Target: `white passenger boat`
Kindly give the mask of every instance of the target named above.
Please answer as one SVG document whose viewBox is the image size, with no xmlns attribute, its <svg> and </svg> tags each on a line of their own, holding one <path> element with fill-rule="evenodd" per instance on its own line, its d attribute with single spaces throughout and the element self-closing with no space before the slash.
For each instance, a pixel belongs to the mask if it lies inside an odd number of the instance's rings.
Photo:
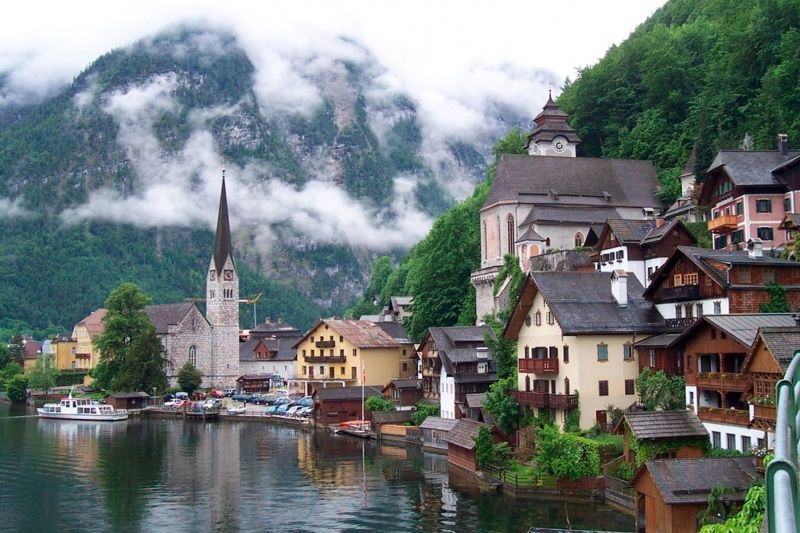
<svg viewBox="0 0 800 533">
<path fill-rule="evenodd" d="M 73 398 L 70 390 L 69 396 L 61 400 L 58 404 L 52 403 L 46 404 L 41 408 L 37 408 L 39 418 L 45 418 L 75 420 L 112 421 L 124 420 L 128 418 L 128 414 L 127 410 L 117 410 L 112 406 L 100 403 L 91 399 L 77 398 Z"/>
</svg>

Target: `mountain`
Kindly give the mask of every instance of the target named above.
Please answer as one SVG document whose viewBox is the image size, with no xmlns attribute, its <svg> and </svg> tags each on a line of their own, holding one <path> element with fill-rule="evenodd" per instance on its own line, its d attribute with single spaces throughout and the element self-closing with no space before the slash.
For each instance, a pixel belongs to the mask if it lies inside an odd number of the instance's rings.
<svg viewBox="0 0 800 533">
<path fill-rule="evenodd" d="M 280 316 L 302 328 L 319 316 L 340 313 L 365 286 L 371 261 L 386 252 L 397 259 L 413 242 L 412 238 L 455 200 L 452 192 L 482 178 L 494 133 L 525 120 L 500 104 L 493 107 L 494 121 L 480 140 L 425 136 L 414 100 L 382 83 L 387 71 L 360 44 L 342 39 L 342 57 L 276 59 L 274 72 L 259 72 L 234 34 L 216 29 L 184 26 L 103 55 L 60 92 L 39 104 L 0 111 L 0 330 L 25 324 L 38 330 L 66 328 L 101 304 L 108 292 L 121 281 L 136 281 L 159 303 L 203 294 L 222 162 L 227 165 L 236 257 L 244 269 L 242 294 L 267 292 L 258 309 L 259 318 Z M 253 310 L 242 307 L 242 318 L 248 322 Z"/>
</svg>

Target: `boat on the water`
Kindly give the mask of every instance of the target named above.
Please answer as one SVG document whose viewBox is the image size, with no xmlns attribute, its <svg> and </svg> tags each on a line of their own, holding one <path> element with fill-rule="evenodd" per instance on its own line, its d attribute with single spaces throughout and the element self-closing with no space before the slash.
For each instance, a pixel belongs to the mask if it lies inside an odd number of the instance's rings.
<svg viewBox="0 0 800 533">
<path fill-rule="evenodd" d="M 37 408 L 38 416 L 42 418 L 73 420 L 116 421 L 128 419 L 128 414 L 127 410 L 119 410 L 110 405 L 100 403 L 94 400 L 83 398 L 73 398 L 70 390 L 69 396 L 63 399 L 58 403 L 47 403 L 42 408 Z"/>
</svg>

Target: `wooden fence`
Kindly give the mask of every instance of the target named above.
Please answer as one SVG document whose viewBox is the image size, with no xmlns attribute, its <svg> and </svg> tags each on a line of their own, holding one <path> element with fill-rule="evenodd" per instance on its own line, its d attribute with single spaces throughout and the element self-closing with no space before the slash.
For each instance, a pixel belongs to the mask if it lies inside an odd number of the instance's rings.
<svg viewBox="0 0 800 533">
<path fill-rule="evenodd" d="M 604 496 L 607 501 L 629 510 L 635 510 L 635 491 L 629 482 L 615 477 L 606 475 L 604 479 Z"/>
</svg>

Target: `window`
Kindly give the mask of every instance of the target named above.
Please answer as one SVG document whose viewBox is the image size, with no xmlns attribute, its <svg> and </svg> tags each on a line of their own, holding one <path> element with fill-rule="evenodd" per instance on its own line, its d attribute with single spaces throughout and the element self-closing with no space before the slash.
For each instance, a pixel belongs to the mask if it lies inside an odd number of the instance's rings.
<svg viewBox="0 0 800 533">
<path fill-rule="evenodd" d="M 775 270 L 765 270 L 762 274 L 762 281 L 764 284 L 777 283 L 777 276 Z"/>
<path fill-rule="evenodd" d="M 357 380 L 357 368 L 355 367 L 351 367 L 351 379 L 356 380 Z"/>
<path fill-rule="evenodd" d="M 715 448 L 721 448 L 721 433 L 716 431 L 712 431 L 712 446 Z"/>
<path fill-rule="evenodd" d="M 616 258 L 617 260 L 621 260 L 624 259 L 624 250 L 620 250 L 616 252 Z"/>
<path fill-rule="evenodd" d="M 649 348 L 649 365 L 652 369 L 656 367 L 656 353 L 655 349 L 651 348 L 650 350 Z"/>
<path fill-rule="evenodd" d="M 685 275 L 683 280 L 685 285 L 698 285 L 699 280 L 699 276 L 698 273 L 691 273 Z"/>
<path fill-rule="evenodd" d="M 310 352 L 310 356 L 313 357 L 315 356 L 315 349 L 311 349 Z"/>
<path fill-rule="evenodd" d="M 302 356 L 305 357 L 306 357 L 306 351 L 304 348 L 302 351 Z"/>
<path fill-rule="evenodd" d="M 769 241 L 773 240 L 773 229 L 770 227 L 757 227 L 757 235 L 759 239 Z"/>
<path fill-rule="evenodd" d="M 673 286 L 677 287 L 683 285 L 683 281 L 682 274 L 680 273 L 675 273 L 673 277 Z"/>
<path fill-rule="evenodd" d="M 735 450 L 736 448 L 736 437 L 734 434 L 728 433 L 726 435 L 726 448 L 729 450 Z"/>
<path fill-rule="evenodd" d="M 477 366 L 477 372 L 480 374 L 484 374 L 487 372 L 487 368 L 488 366 L 486 362 L 479 362 Z"/>
<path fill-rule="evenodd" d="M 749 436 L 743 436 L 745 435 L 741 436 L 741 443 L 742 447 L 741 451 L 744 453 L 748 453 L 751 449 L 752 448 L 751 439 Z"/>
<path fill-rule="evenodd" d="M 727 237 L 726 235 L 722 235 L 714 238 L 714 249 L 722 249 L 726 247 L 727 243 Z"/>
<path fill-rule="evenodd" d="M 558 351 L 557 347 L 553 346 L 549 347 L 549 358 L 553 359 L 557 359 L 558 357 Z"/>
<path fill-rule="evenodd" d="M 757 199 L 756 202 L 756 213 L 772 213 L 772 204 L 771 199 Z"/>
<path fill-rule="evenodd" d="M 564 363 L 569 363 L 569 347 L 568 345 L 564 345 L 563 348 L 563 359 Z"/>
<path fill-rule="evenodd" d="M 302 367 L 302 375 L 307 375 L 307 368 L 304 364 Z"/>
<path fill-rule="evenodd" d="M 689 391 L 689 405 L 694 405 L 695 401 L 694 400 L 694 393 L 693 391 Z"/>
<path fill-rule="evenodd" d="M 689 319 L 693 318 L 693 308 L 692 304 L 689 303 L 684 305 L 685 314 L 686 318 L 690 318 Z"/>
<path fill-rule="evenodd" d="M 740 268 L 738 272 L 738 279 L 739 283 L 750 283 L 751 281 L 751 272 L 749 268 Z"/>
<path fill-rule="evenodd" d="M 729 206 L 724 209 L 724 214 L 725 216 L 729 216 L 731 213 L 730 207 Z"/>
<path fill-rule="evenodd" d="M 702 303 L 699 303 L 695 304 L 696 315 L 698 318 L 702 317 L 703 313 L 703 307 Z"/>
<path fill-rule="evenodd" d="M 536 326 L 540 326 L 542 325 L 542 321 L 541 312 L 537 310 L 535 314 L 535 324 Z"/>
<path fill-rule="evenodd" d="M 514 244 L 515 240 L 514 235 L 514 219 L 512 215 L 508 215 L 507 220 L 507 254 L 514 254 Z"/>
<path fill-rule="evenodd" d="M 675 307 L 675 318 L 679 319 L 682 318 L 683 314 L 683 306 L 680 304 L 676 304 Z"/>
<path fill-rule="evenodd" d="M 736 244 L 741 243 L 744 239 L 744 231 L 740 229 L 731 233 L 731 244 L 735 245 Z"/>
<path fill-rule="evenodd" d="M 607 396 L 609 395 L 608 386 L 608 381 L 606 380 L 602 380 L 598 382 L 599 386 L 599 396 Z"/>
<path fill-rule="evenodd" d="M 339 338 L 339 342 L 343 342 L 343 336 L 340 335 Z"/>
<path fill-rule="evenodd" d="M 783 202 L 784 212 L 787 213 L 791 212 L 791 199 L 787 197 L 788 198 L 784 198 Z"/>
<path fill-rule="evenodd" d="M 738 215 L 742 215 L 743 213 L 743 202 L 737 202 L 735 206 L 735 214 Z"/>
<path fill-rule="evenodd" d="M 546 318 L 547 324 L 552 325 L 554 324 L 554 320 L 553 315 L 550 311 L 547 311 L 546 316 Z"/>
<path fill-rule="evenodd" d="M 192 345 L 189 349 L 189 363 L 196 368 L 197 364 L 197 351 L 196 346 Z"/>
<path fill-rule="evenodd" d="M 529 346 L 526 345 L 524 348 L 524 358 L 529 358 L 530 353 L 530 349 Z"/>
<path fill-rule="evenodd" d="M 353 348 L 352 353 L 353 357 L 356 357 L 357 355 L 357 349 L 355 348 Z"/>
<path fill-rule="evenodd" d="M 339 356 L 343 358 L 344 356 L 345 358 L 345 354 L 344 349 L 340 349 L 340 351 Z"/>
<path fill-rule="evenodd" d="M 721 314 L 721 302 L 719 301 L 715 301 L 713 304 L 714 314 Z"/>
<path fill-rule="evenodd" d="M 627 395 L 631 395 L 635 394 L 635 380 L 631 379 L 627 379 L 626 381 L 625 379 L 625 394 Z"/>
<path fill-rule="evenodd" d="M 574 238 L 574 242 L 575 248 L 579 248 L 583 246 L 583 235 L 579 232 L 575 234 Z"/>
<path fill-rule="evenodd" d="M 527 315 L 525 319 L 526 326 L 530 327 L 531 325 L 531 316 L 529 315 Z"/>
<path fill-rule="evenodd" d="M 630 344 L 625 344 L 623 347 L 623 358 L 626 362 L 627 361 L 633 360 L 633 346 Z"/>
<path fill-rule="evenodd" d="M 324 376 L 325 371 L 324 373 L 325 367 L 322 365 L 319 366 L 319 371 L 320 375 Z"/>
<path fill-rule="evenodd" d="M 607 344 L 603 343 L 597 345 L 597 355 L 598 361 L 608 361 L 608 348 Z"/>
</svg>

